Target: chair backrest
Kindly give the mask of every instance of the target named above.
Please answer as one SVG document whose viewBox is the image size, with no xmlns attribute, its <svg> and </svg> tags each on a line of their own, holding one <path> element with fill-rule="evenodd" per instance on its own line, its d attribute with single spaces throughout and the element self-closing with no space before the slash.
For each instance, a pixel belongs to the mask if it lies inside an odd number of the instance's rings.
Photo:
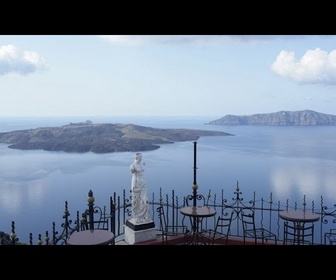
<svg viewBox="0 0 336 280">
<path fill-rule="evenodd" d="M 207 228 L 207 224 L 208 218 L 204 218 L 202 217 L 197 219 L 196 217 L 189 217 L 190 222 L 191 224 L 191 228 L 195 228 L 195 223 L 198 222 L 197 229 L 198 227 L 198 231 L 202 231 L 204 227 Z M 205 196 L 201 194 L 197 194 L 196 197 L 196 206 L 208 206 L 208 201 L 207 201 Z M 194 201 L 194 196 L 192 195 L 187 195 L 184 200 L 186 206 L 195 206 L 193 205 Z M 212 226 L 216 225 L 215 224 L 215 216 L 211 217 L 213 218 Z M 182 220 L 184 224 L 185 217 L 185 215 Z M 203 221 L 204 219 L 205 223 L 203 223 Z"/>
<path fill-rule="evenodd" d="M 166 219 L 164 214 L 164 210 L 163 206 L 159 206 L 157 209 L 158 216 L 159 218 L 160 226 L 159 230 L 161 230 L 162 243 L 166 242 L 165 241 L 165 237 L 166 225 L 167 225 L 166 223 Z"/>
<path fill-rule="evenodd" d="M 206 205 L 206 200 L 205 196 L 201 194 L 197 194 L 196 199 L 196 206 L 206 206 L 207 204 Z M 185 198 L 185 204 L 188 206 L 193 206 L 193 202 L 194 200 L 193 195 L 187 195 Z"/>
<path fill-rule="evenodd" d="M 83 213 L 82 212 L 82 217 L 80 221 L 80 230 L 97 229 L 109 230 L 109 217 L 106 213 L 106 209 L 105 208 L 103 212 L 100 208 L 99 210 L 95 210 L 92 216 L 94 220 L 90 220 L 89 214 L 87 211 Z M 79 211 L 77 211 L 77 216 L 79 213 Z"/>
<path fill-rule="evenodd" d="M 306 223 L 299 225 L 290 224 L 286 221 L 284 224 L 284 243 L 286 243 L 291 240 L 295 244 L 305 244 L 307 243 L 312 245 L 314 241 L 314 225 L 313 223 L 309 224 Z"/>
<path fill-rule="evenodd" d="M 163 206 L 159 206 L 157 209 L 158 216 L 159 218 L 160 226 L 160 230 L 164 231 L 166 229 L 167 225 L 166 219 Z"/>
<path fill-rule="evenodd" d="M 218 232 L 227 236 L 230 234 L 230 231 L 233 214 L 234 213 L 233 210 L 229 216 L 218 216 L 217 219 L 215 230 L 215 232 Z"/>
<path fill-rule="evenodd" d="M 243 227 L 243 231 L 250 230 L 248 231 L 252 230 L 255 231 L 256 228 L 255 223 L 255 217 L 254 212 L 252 209 L 248 208 L 243 208 L 240 214 L 240 216 L 242 223 Z"/>
</svg>

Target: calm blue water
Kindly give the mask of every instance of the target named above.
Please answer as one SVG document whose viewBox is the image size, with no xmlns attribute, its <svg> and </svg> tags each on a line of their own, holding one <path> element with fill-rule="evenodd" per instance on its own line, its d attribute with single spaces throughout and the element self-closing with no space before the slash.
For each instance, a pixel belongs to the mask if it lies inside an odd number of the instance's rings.
<svg viewBox="0 0 336 280">
<path fill-rule="evenodd" d="M 215 126 L 203 124 L 218 117 L 115 117 L 65 118 L 0 118 L 0 132 L 48 126 L 58 126 L 89 119 L 94 122 L 131 123 L 160 128 L 186 128 L 224 131 L 236 135 L 223 137 L 201 137 L 197 142 L 197 180 L 199 193 L 207 194 L 210 189 L 212 194 L 220 195 L 222 188 L 226 198 L 231 199 L 238 181 L 245 201 L 251 199 L 255 190 L 257 199 L 268 198 L 272 192 L 273 201 L 302 201 L 304 194 L 308 204 L 314 199 L 318 205 L 322 194 L 325 202 L 331 206 L 336 202 L 336 127 L 270 127 L 248 126 Z M 99 155 L 91 153 L 83 154 L 72 154 L 60 152 L 10 150 L 5 144 L 0 144 L 0 230 L 11 232 L 11 221 L 15 221 L 16 229 L 20 241 L 27 242 L 31 231 L 35 240 L 40 232 L 43 236 L 46 230 L 52 232 L 52 221 L 59 229 L 66 200 L 73 219 L 77 210 L 81 212 L 86 209 L 87 192 L 91 189 L 96 199 L 96 206 L 109 205 L 109 197 L 115 192 L 121 196 L 123 189 L 129 190 L 131 179 L 129 167 L 134 158 L 134 153 L 120 153 Z M 169 193 L 173 188 L 178 196 L 192 193 L 191 187 L 193 182 L 193 141 L 162 145 L 159 150 L 143 152 L 143 160 L 146 165 L 145 175 L 149 194 L 162 188 L 164 193 Z"/>
</svg>

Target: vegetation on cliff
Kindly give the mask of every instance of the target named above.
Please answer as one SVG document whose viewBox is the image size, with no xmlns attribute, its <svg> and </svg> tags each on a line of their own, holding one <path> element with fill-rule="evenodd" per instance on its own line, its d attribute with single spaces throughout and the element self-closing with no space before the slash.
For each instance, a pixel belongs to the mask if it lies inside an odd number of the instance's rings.
<svg viewBox="0 0 336 280">
<path fill-rule="evenodd" d="M 80 123 L 72 123 L 59 127 L 44 127 L 40 128 L 0 133 L 0 143 L 4 143 L 9 144 L 8 148 L 26 150 L 32 150 L 41 149 L 47 151 L 58 151 L 82 153 L 86 152 L 101 153 L 126 152 L 145 151 L 158 149 L 161 144 L 173 143 L 180 141 L 193 141 L 198 139 L 202 136 L 227 136 L 232 134 L 223 132 L 204 130 L 180 129 L 160 129 L 130 124 L 113 124 L 107 123 L 99 124 L 95 124 L 90 121 Z"/>
<path fill-rule="evenodd" d="M 301 111 L 281 111 L 273 113 L 265 114 L 242 115 L 242 116 L 231 115 L 227 115 L 219 119 L 210 122 L 205 124 L 218 125 L 262 125 L 285 126 L 318 126 L 327 125 L 332 126 L 336 125 L 336 117 L 335 115 L 319 113 L 311 110 L 305 110 Z"/>
</svg>

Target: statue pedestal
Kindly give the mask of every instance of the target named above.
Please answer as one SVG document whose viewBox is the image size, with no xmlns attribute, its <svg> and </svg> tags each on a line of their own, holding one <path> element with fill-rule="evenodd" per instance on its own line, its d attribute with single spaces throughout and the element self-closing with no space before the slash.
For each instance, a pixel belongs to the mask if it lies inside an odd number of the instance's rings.
<svg viewBox="0 0 336 280">
<path fill-rule="evenodd" d="M 155 225 L 153 221 L 149 221 L 141 223 L 137 223 L 134 219 L 131 219 L 126 221 L 125 230 L 125 242 L 128 244 L 132 245 L 136 243 L 145 241 L 150 240 L 155 240 L 156 238 L 156 231 Z"/>
</svg>

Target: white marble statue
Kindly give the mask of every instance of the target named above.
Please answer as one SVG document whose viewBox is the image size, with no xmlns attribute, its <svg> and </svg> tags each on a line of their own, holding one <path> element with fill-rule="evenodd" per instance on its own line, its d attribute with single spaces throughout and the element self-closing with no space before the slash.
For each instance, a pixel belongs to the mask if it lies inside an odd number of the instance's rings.
<svg viewBox="0 0 336 280">
<path fill-rule="evenodd" d="M 138 152 L 135 155 L 135 161 L 130 165 L 130 169 L 132 173 L 132 181 L 131 185 L 132 199 L 132 220 L 136 223 L 144 223 L 150 221 L 149 217 L 148 208 L 148 202 L 146 186 L 144 175 L 145 167 L 144 163 L 142 161 L 142 154 Z"/>
</svg>

